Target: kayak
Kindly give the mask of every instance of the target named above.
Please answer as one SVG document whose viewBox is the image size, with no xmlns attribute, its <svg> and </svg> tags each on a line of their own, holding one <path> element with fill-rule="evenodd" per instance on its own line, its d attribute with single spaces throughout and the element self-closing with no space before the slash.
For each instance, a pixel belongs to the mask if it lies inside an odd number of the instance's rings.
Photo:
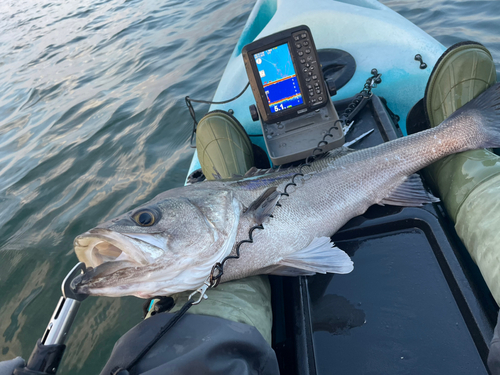
<svg viewBox="0 0 500 375">
<path fill-rule="evenodd" d="M 313 9 L 304 9 L 301 1 L 258 1 L 253 9 L 230 58 L 212 101 L 222 101 L 234 97 L 240 93 L 248 80 L 241 54 L 243 47 L 254 40 L 297 25 L 308 25 L 313 35 L 318 51 L 334 48 L 350 52 L 356 63 L 356 71 L 348 83 L 340 89 L 334 99 L 339 100 L 351 97 L 361 90 L 371 70 L 375 67 L 383 76 L 384 84 L 377 87 L 376 94 L 385 98 L 391 105 L 392 112 L 400 114 L 400 127 L 406 135 L 406 115 L 415 103 L 423 97 L 426 84 L 433 66 L 445 50 L 444 46 L 394 11 L 374 0 L 338 1 L 316 1 Z M 253 121 L 248 110 L 249 106 L 255 102 L 251 90 L 247 90 L 241 97 L 234 101 L 223 105 L 211 105 L 210 110 L 231 110 L 257 145 L 263 147 L 263 140 L 252 136 L 262 136 L 262 130 L 259 123 Z M 188 173 L 200 168 L 196 152 Z M 420 68 L 420 62 L 414 59 L 417 54 L 421 55 L 427 66 L 424 70 Z"/>
<path fill-rule="evenodd" d="M 393 373 L 488 374 L 486 359 L 496 317 L 497 306 L 478 268 L 456 233 L 453 222 L 442 203 L 418 207 L 372 207 L 364 214 L 351 220 L 333 238 L 334 242 L 352 257 L 356 269 L 349 275 L 319 275 L 311 277 L 273 277 L 273 346 L 283 374 L 382 374 Z M 373 129 L 373 133 L 356 144 L 354 148 L 370 147 L 407 134 L 407 117 L 414 106 L 423 98 L 431 72 L 446 48 L 419 28 L 387 7 L 374 0 L 316 1 L 310 4 L 295 0 L 258 0 L 230 57 L 214 97 L 213 102 L 223 102 L 240 94 L 249 80 L 242 56 L 243 48 L 251 42 L 299 25 L 308 25 L 320 58 L 325 79 L 331 76 L 342 82 L 332 99 L 339 114 L 343 112 L 362 89 L 374 68 L 382 75 L 382 82 L 373 89 L 373 100 L 356 115 L 350 138 L 355 138 Z M 249 107 L 256 103 L 251 90 L 247 90 L 236 99 L 227 103 L 211 105 L 210 110 L 228 111 L 239 121 L 255 145 L 266 151 L 261 122 L 253 120 Z M 188 171 L 188 178 L 201 169 L 196 151 Z"/>
</svg>

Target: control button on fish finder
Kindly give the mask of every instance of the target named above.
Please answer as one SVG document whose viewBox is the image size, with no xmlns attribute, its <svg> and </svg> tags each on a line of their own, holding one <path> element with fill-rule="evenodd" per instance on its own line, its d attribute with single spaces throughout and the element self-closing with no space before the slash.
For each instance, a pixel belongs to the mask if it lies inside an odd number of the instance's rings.
<svg viewBox="0 0 500 375">
<path fill-rule="evenodd" d="M 294 38 L 295 41 L 299 41 L 300 40 L 300 36 L 299 35 L 295 35 Z"/>
<path fill-rule="evenodd" d="M 303 51 L 299 51 L 298 54 L 299 56 L 303 56 L 304 52 Z"/>
<path fill-rule="evenodd" d="M 309 48 L 305 50 L 306 54 L 310 54 L 311 52 L 311 51 Z"/>
<path fill-rule="evenodd" d="M 304 39 L 308 36 L 307 35 L 306 33 L 302 33 L 301 36 L 302 39 Z"/>
<path fill-rule="evenodd" d="M 304 41 L 303 44 L 304 46 L 308 46 L 309 44 L 309 42 L 308 41 Z"/>
<path fill-rule="evenodd" d="M 317 80 L 317 76 L 315 75 L 312 76 L 313 80 Z M 308 72 L 309 75 L 313 74 L 311 73 L 313 72 Z"/>
<path fill-rule="evenodd" d="M 295 45 L 297 49 L 299 49 L 303 46 L 299 43 L 296 43 Z"/>
<path fill-rule="evenodd" d="M 303 57 L 301 60 L 300 58 L 300 63 L 302 64 L 306 63 L 306 61 Z"/>
<path fill-rule="evenodd" d="M 252 120 L 254 121 L 258 121 L 259 119 L 258 111 L 257 110 L 256 106 L 252 104 L 252 105 L 249 106 L 249 110 L 251 115 Z"/>
</svg>

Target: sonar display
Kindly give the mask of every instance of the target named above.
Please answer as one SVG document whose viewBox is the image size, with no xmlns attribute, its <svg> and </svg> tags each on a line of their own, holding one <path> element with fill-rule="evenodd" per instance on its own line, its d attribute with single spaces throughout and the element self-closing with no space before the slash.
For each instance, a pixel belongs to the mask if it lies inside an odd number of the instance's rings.
<svg viewBox="0 0 500 375">
<path fill-rule="evenodd" d="M 298 83 L 295 71 L 287 43 L 275 47 L 253 55 L 254 57 L 263 87 L 266 94 L 269 106 L 272 113 L 284 110 L 304 103 Z"/>
</svg>

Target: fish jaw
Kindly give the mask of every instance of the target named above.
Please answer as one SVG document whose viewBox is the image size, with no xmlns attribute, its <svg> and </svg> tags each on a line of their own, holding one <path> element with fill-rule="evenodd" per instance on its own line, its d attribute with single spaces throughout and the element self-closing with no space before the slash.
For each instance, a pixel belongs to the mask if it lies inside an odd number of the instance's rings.
<svg viewBox="0 0 500 375">
<path fill-rule="evenodd" d="M 194 257 L 178 256 L 168 259 L 160 259 L 153 263 L 142 266 L 132 262 L 124 261 L 105 262 L 95 268 L 90 268 L 82 275 L 74 279 L 71 286 L 77 293 L 99 296 L 117 297 L 131 295 L 141 298 L 151 298 L 159 295 L 167 296 L 187 290 L 195 290 L 203 283 L 209 274 L 215 260 L 194 255 Z M 216 259 L 221 260 L 224 255 L 220 252 L 216 255 Z"/>
<path fill-rule="evenodd" d="M 125 261 L 117 261 L 115 262 L 106 262 L 95 268 L 88 269 L 84 274 L 79 276 L 72 281 L 71 286 L 77 293 L 97 296 L 101 295 L 104 296 L 117 297 L 127 295 L 133 295 L 142 298 L 149 298 L 158 295 L 164 283 L 172 276 L 161 271 L 169 266 L 160 262 L 144 266 L 138 266 L 133 263 Z"/>
<path fill-rule="evenodd" d="M 159 247 L 158 239 L 152 236 L 131 234 L 127 235 L 103 229 L 94 229 L 77 237 L 74 242 L 75 250 L 80 261 L 86 262 L 87 271 L 73 280 L 71 287 L 78 293 L 92 295 L 116 296 L 133 295 L 143 298 L 158 295 L 166 285 L 172 284 L 172 280 L 178 278 L 186 268 L 189 269 L 185 261 L 177 254 L 171 252 L 167 257 L 164 250 Z M 166 288 L 165 292 L 170 294 L 176 292 Z M 157 244 L 152 246 L 151 242 Z"/>
<path fill-rule="evenodd" d="M 152 264 L 144 266 L 137 266 L 124 261 L 116 263 L 116 269 L 110 261 L 88 271 L 74 280 L 71 286 L 77 293 L 98 296 L 118 297 L 130 295 L 142 298 L 151 298 L 157 296 L 167 296 L 187 290 L 194 290 L 202 285 L 210 271 L 212 265 L 207 268 L 204 260 L 189 258 L 170 261 L 160 260 Z"/>
<path fill-rule="evenodd" d="M 138 266 L 143 266 L 151 263 L 163 255 L 166 249 L 166 243 L 161 244 L 155 236 L 151 235 L 141 235 L 121 233 L 100 228 L 96 228 L 76 237 L 74 241 L 74 246 L 75 252 L 79 260 L 85 263 L 87 267 L 96 267 L 106 262 L 123 261 L 128 261 L 134 263 Z"/>
</svg>

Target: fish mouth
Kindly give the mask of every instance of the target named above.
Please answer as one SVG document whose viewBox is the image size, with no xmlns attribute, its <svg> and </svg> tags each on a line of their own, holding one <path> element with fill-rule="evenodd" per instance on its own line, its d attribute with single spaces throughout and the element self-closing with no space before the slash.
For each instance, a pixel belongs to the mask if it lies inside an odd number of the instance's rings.
<svg viewBox="0 0 500 375">
<path fill-rule="evenodd" d="M 95 295 L 104 294 L 103 290 L 107 291 L 105 295 L 122 295 L 129 287 L 138 271 L 152 266 L 161 249 L 150 242 L 155 240 L 146 235 L 120 233 L 103 228 L 95 228 L 75 238 L 74 243 L 74 250 L 79 260 L 85 263 L 87 269 L 85 273 L 76 277 L 71 283 L 71 287 L 76 293 Z"/>
<path fill-rule="evenodd" d="M 137 250 L 133 239 L 121 234 L 105 229 L 93 229 L 85 233 L 76 237 L 74 241 L 74 249 L 77 256 L 80 261 L 85 263 L 87 267 L 95 268 L 105 263 L 112 262 L 120 262 L 124 261 L 140 266 L 150 264 L 146 258 L 141 252 Z"/>
</svg>

